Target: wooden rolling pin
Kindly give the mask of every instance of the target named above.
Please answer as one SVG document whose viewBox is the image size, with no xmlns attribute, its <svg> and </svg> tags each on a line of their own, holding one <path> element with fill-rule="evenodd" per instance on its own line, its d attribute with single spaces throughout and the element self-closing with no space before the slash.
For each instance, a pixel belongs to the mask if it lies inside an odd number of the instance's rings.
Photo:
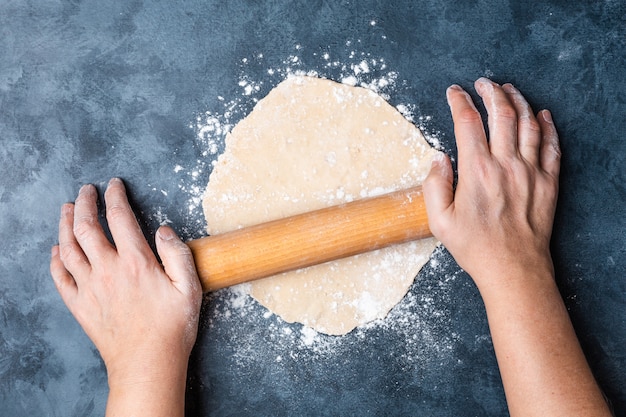
<svg viewBox="0 0 626 417">
<path fill-rule="evenodd" d="M 421 186 L 409 189 L 355 201 L 265 223 L 187 242 L 194 256 L 197 269 L 204 291 L 213 291 L 229 286 L 270 276 L 278 273 L 314 265 L 396 244 L 431 236 Z"/>
</svg>

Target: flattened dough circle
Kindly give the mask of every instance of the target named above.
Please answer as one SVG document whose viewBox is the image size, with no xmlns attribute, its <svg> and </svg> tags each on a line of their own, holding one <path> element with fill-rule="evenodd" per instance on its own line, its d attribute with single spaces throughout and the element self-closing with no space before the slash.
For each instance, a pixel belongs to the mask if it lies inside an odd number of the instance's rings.
<svg viewBox="0 0 626 417">
<path fill-rule="evenodd" d="M 263 99 L 259 101 L 251 113 L 237 124 L 226 138 L 225 152 L 219 157 L 211 175 L 203 200 L 203 206 L 209 234 L 215 234 L 296 214 L 417 185 L 426 177 L 434 151 L 428 144 L 419 130 L 383 99 L 372 91 L 313 77 L 291 77 L 279 84 Z M 283 274 L 250 283 L 250 293 L 257 301 L 288 322 L 299 322 L 320 332 L 336 335 L 345 334 L 360 325 L 385 316 L 405 295 L 413 280 L 438 243 L 433 239 L 425 239 Z"/>
</svg>

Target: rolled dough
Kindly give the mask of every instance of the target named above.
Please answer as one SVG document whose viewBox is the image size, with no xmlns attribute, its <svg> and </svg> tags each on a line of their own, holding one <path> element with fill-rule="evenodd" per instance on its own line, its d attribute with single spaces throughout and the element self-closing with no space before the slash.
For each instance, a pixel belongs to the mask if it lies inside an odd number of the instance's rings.
<svg viewBox="0 0 626 417">
<path fill-rule="evenodd" d="M 251 113 L 237 124 L 226 138 L 225 152 L 217 159 L 202 201 L 209 234 L 215 234 L 324 207 L 417 185 L 425 178 L 435 151 L 428 145 L 420 131 L 382 98 L 370 90 L 345 85 L 324 79 L 303 76 L 289 78 L 278 85 L 263 99 L 259 101 Z M 288 322 L 299 322 L 320 332 L 335 335 L 348 333 L 356 327 L 385 316 L 405 295 L 413 280 L 438 243 L 433 239 L 425 239 L 303 269 L 252 282 L 249 291 L 253 298 Z"/>
</svg>

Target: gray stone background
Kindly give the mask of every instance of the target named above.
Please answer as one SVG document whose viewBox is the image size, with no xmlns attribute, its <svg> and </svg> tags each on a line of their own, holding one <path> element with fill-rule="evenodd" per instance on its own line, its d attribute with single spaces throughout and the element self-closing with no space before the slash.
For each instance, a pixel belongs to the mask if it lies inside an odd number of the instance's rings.
<svg viewBox="0 0 626 417">
<path fill-rule="evenodd" d="M 469 88 L 480 75 L 519 86 L 536 108 L 551 108 L 562 138 L 563 162 L 560 198 L 553 240 L 557 280 L 593 371 L 619 415 L 626 415 L 626 210 L 626 145 L 626 7 L 623 1 L 498 1 L 494 0 L 342 1 L 186 1 L 0 0 L 0 416 L 102 416 L 107 392 L 105 370 L 96 350 L 66 309 L 53 286 L 48 270 L 49 250 L 55 242 L 60 204 L 74 199 L 80 185 L 89 182 L 102 188 L 112 175 L 124 178 L 148 239 L 161 222 L 169 222 L 186 240 L 202 234 L 202 215 L 196 201 L 208 179 L 212 161 L 223 147 L 223 131 L 203 132 L 212 126 L 227 130 L 290 71 L 311 71 L 337 81 L 350 74 L 361 84 L 382 78 L 394 82 L 382 91 L 393 105 L 407 105 L 420 127 L 448 153 L 455 155 L 454 139 L 444 91 L 453 82 Z M 190 363 L 187 415 L 225 416 L 230 415 L 356 415 L 505 416 L 506 406 L 480 297 L 470 280 L 440 248 L 417 278 L 408 296 L 387 320 L 338 339 L 309 334 L 298 325 L 285 324 L 231 289 L 205 297 L 199 339 Z M 369 72 L 357 73 L 362 60 L 369 62 Z"/>
</svg>

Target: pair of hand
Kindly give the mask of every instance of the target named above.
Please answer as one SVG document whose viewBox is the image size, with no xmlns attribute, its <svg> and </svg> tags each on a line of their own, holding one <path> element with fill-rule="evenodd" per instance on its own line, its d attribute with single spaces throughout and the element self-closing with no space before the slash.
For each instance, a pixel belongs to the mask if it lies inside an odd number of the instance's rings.
<svg viewBox="0 0 626 417">
<path fill-rule="evenodd" d="M 603 414 L 606 408 L 581 351 L 554 282 L 549 246 L 557 195 L 560 154 L 557 134 L 549 112 L 545 110 L 535 116 L 523 96 L 511 84 L 499 85 L 481 78 L 475 86 L 487 109 L 490 138 L 488 142 L 480 116 L 468 94 L 456 85 L 448 88 L 447 95 L 452 114 L 458 148 L 458 186 L 453 191 L 453 174 L 450 160 L 442 155 L 434 161 L 424 189 L 431 230 L 475 281 L 484 299 L 511 413 L 547 415 Z M 99 350 L 107 366 L 110 389 L 107 415 L 130 414 L 133 409 L 154 415 L 182 415 L 187 361 L 196 336 L 201 299 L 201 289 L 189 249 L 170 228 L 162 227 L 156 233 L 156 246 L 163 263 L 159 264 L 145 241 L 126 198 L 121 180 L 113 179 L 105 194 L 107 219 L 115 247 L 106 238 L 97 220 L 95 187 L 88 185 L 82 188 L 75 203 L 63 205 L 59 229 L 59 245 L 52 249 L 51 272 L 63 300 Z"/>
<path fill-rule="evenodd" d="M 458 262 L 477 282 L 479 289 L 490 284 L 484 271 L 503 273 L 512 268 L 526 268 L 537 263 L 550 262 L 549 245 L 557 196 L 560 153 L 557 134 L 548 111 L 544 109 L 536 119 L 521 93 L 508 83 L 501 87 L 484 78 L 475 83 L 488 111 L 491 140 L 487 141 L 481 118 L 469 95 L 458 86 L 450 86 L 447 93 L 454 123 L 459 155 L 457 190 L 453 191 L 453 173 L 449 159 L 442 155 L 433 162 L 433 167 L 424 184 L 424 189 L 431 229 L 450 251 Z M 163 261 L 163 268 L 158 264 L 143 236 L 128 203 L 122 180 L 112 179 L 105 195 L 107 218 L 115 246 L 107 240 L 98 222 L 96 208 L 96 189 L 89 184 L 82 188 L 75 203 L 63 205 L 59 231 L 59 246 L 53 248 L 51 270 L 57 286 L 66 304 L 102 353 L 104 359 L 120 356 L 121 341 L 131 341 L 133 346 L 171 339 L 180 339 L 186 353 L 194 343 L 201 292 L 190 251 L 168 226 L 160 228 L 156 235 L 157 250 Z"/>
</svg>

